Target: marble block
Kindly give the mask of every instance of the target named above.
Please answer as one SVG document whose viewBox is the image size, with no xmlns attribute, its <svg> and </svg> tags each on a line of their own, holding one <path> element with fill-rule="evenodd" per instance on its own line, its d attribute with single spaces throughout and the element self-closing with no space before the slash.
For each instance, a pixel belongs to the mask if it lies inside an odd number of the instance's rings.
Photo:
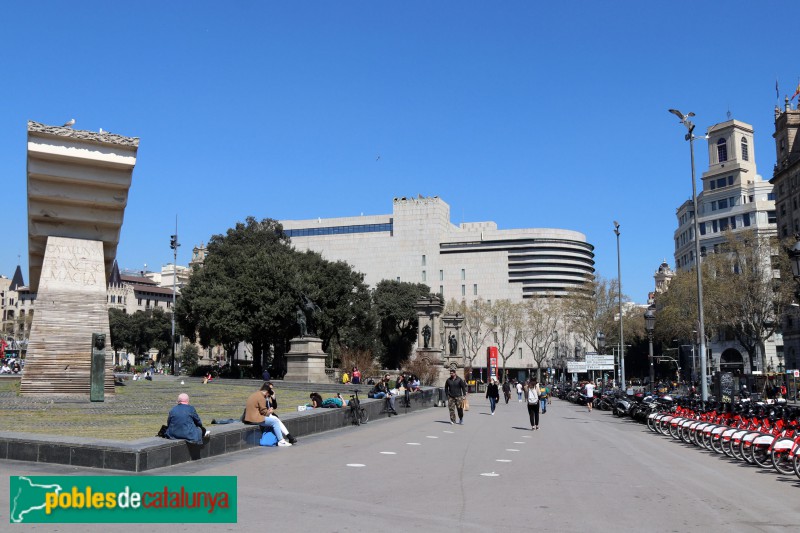
<svg viewBox="0 0 800 533">
<path fill-rule="evenodd" d="M 21 379 L 20 392 L 26 394 L 89 394 L 92 357 L 92 333 L 104 333 L 110 347 L 108 310 L 106 300 L 106 279 L 103 242 L 50 236 L 47 240 L 26 359 L 25 370 Z M 105 394 L 114 394 L 113 358 L 106 358 L 104 386 Z"/>
</svg>

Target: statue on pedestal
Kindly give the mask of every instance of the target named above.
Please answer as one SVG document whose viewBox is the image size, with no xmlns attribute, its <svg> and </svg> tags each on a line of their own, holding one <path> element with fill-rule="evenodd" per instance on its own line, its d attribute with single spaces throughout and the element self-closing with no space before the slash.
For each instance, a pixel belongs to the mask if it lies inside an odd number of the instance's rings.
<svg viewBox="0 0 800 533">
<path fill-rule="evenodd" d="M 300 293 L 301 299 L 301 305 L 297 308 L 296 315 L 297 322 L 300 328 L 300 337 L 313 336 L 317 336 L 315 314 L 317 312 L 321 312 L 321 309 L 308 296 L 303 293 Z"/>
<path fill-rule="evenodd" d="M 455 334 L 451 333 L 448 340 L 449 350 L 450 355 L 457 355 L 458 351 L 458 342 L 456 337 Z"/>
<path fill-rule="evenodd" d="M 422 332 L 422 334 L 424 342 L 424 348 L 429 348 L 430 341 L 431 335 L 431 330 L 430 326 L 427 324 L 423 327 Z"/>
</svg>

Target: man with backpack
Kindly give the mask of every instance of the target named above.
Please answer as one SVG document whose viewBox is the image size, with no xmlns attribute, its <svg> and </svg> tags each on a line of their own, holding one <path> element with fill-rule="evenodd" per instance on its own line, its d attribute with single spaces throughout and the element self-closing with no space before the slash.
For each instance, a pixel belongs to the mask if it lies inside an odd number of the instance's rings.
<svg viewBox="0 0 800 533">
<path fill-rule="evenodd" d="M 546 383 L 540 383 L 539 386 L 539 394 L 540 410 L 542 414 L 546 413 L 547 405 L 548 404 L 549 388 Z"/>
</svg>

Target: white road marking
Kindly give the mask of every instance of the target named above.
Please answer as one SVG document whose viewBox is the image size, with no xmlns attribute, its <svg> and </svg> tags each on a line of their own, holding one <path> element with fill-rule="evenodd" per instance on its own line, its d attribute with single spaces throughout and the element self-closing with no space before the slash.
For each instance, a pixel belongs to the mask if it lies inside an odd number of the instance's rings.
<svg viewBox="0 0 800 533">
<path fill-rule="evenodd" d="M 433 439 L 438 439 L 438 436 L 432 436 L 428 435 L 427 437 L 426 435 L 426 438 Z"/>
<path fill-rule="evenodd" d="M 354 463 L 352 464 L 348 464 L 345 466 L 352 467 L 364 467 L 367 465 Z"/>
<path fill-rule="evenodd" d="M 480 474 L 481 476 L 488 477 L 499 477 L 499 474 L 495 473 L 496 472 L 492 472 L 490 473 L 484 473 Z"/>
<path fill-rule="evenodd" d="M 524 444 L 527 442 L 519 441 L 516 441 L 512 443 L 516 444 Z"/>
<path fill-rule="evenodd" d="M 506 451 L 513 452 L 519 452 L 519 450 L 517 449 L 506 449 Z"/>
<path fill-rule="evenodd" d="M 396 452 L 387 451 L 383 451 L 379 453 L 381 454 L 390 455 L 396 455 Z"/>
<path fill-rule="evenodd" d="M 422 445 L 420 443 L 410 442 L 405 444 L 413 446 L 418 446 Z"/>
<path fill-rule="evenodd" d="M 508 463 L 512 462 L 512 460 L 506 459 L 497 459 L 496 462 L 499 462 Z"/>
<path fill-rule="evenodd" d="M 455 433 L 453 431 L 446 430 L 442 432 L 446 433 L 451 434 Z"/>
</svg>

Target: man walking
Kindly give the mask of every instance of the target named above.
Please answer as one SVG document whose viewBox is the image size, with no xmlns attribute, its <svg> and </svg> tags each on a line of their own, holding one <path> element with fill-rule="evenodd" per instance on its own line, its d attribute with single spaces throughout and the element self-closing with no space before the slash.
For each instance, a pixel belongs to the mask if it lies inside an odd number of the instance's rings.
<svg viewBox="0 0 800 533">
<path fill-rule="evenodd" d="M 445 387 L 445 392 L 448 398 L 448 406 L 450 417 L 450 424 L 456 424 L 456 410 L 458 414 L 458 423 L 463 425 L 463 409 L 464 399 L 467 393 L 467 386 L 463 379 L 457 376 L 455 369 L 450 369 L 450 377 L 446 380 Z"/>
<path fill-rule="evenodd" d="M 586 403 L 588 407 L 588 412 L 592 412 L 593 403 L 594 397 L 594 384 L 590 381 L 585 384 L 585 391 Z"/>
</svg>

